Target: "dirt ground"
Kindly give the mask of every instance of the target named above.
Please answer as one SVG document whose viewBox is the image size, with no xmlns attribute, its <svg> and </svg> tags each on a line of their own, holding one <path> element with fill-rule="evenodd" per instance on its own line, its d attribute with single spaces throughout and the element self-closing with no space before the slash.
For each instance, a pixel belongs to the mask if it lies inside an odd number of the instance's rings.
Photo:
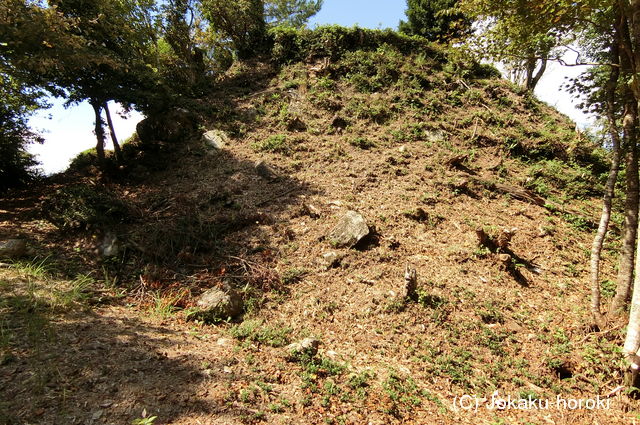
<svg viewBox="0 0 640 425">
<path fill-rule="evenodd" d="M 589 328 L 587 264 L 593 226 L 599 210 L 597 198 L 563 199 L 542 205 L 498 191 L 492 181 L 520 188 L 528 177 L 525 165 L 494 145 L 468 145 L 467 132 L 444 125 L 448 143 L 374 137 L 374 146 L 351 140 L 366 129 L 368 135 L 390 134 L 407 123 L 402 115 L 390 123 L 360 122 L 346 133 L 325 131 L 333 117 L 326 111 L 313 115 L 308 111 L 307 133 L 268 121 L 234 135 L 222 152 L 211 152 L 195 137 L 155 167 L 140 165 L 126 181 L 69 175 L 0 200 L 0 237 L 26 237 L 30 250 L 25 259 L 0 266 L 0 423 L 12 424 L 470 424 L 633 424 L 640 420 L 636 402 L 620 393 L 609 396 L 621 381 L 620 347 L 624 328 L 622 321 L 597 332 Z M 109 191 L 128 204 L 133 218 L 114 227 L 127 248 L 117 264 L 102 263 L 93 250 L 101 234 L 94 229 L 70 232 L 57 229 L 46 218 L 42 201 L 71 182 Z M 187 311 L 204 290 L 227 283 L 234 285 L 244 296 L 246 313 L 235 321 L 207 324 L 187 320 Z M 349 209 L 362 214 L 372 232 L 355 248 L 336 248 L 325 237 Z M 514 234 L 507 251 L 493 252 L 478 245 L 478 228 L 496 235 L 507 229 Z M 307 337 L 317 338 L 322 345 L 314 358 L 290 360 L 285 346 Z M 418 271 L 418 291 L 412 299 L 402 297 L 406 266 Z M 239 96 L 234 108 L 239 116 L 261 105 L 260 96 Z M 287 149 L 262 149 L 260 144 L 276 131 L 287 135 Z M 614 273 L 615 240 L 605 250 L 603 276 L 609 280 Z M 267 180 L 256 173 L 255 163 L 264 159 L 280 177 Z M 487 408 L 498 397 L 529 403 Z M 340 261 L 328 268 L 320 259 L 326 252 L 335 252 Z M 309 107 L 293 97 L 290 102 L 305 111 Z"/>
</svg>

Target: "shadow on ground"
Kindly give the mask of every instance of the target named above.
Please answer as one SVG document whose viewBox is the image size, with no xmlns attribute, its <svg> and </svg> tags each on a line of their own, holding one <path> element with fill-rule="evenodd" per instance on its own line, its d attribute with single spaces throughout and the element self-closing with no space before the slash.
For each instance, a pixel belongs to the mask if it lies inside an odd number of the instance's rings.
<svg viewBox="0 0 640 425">
<path fill-rule="evenodd" d="M 278 259 L 276 245 L 293 237 L 282 223 L 302 213 L 302 200 L 321 192 L 311 184 L 295 179 L 289 166 L 269 163 L 270 174 L 256 168 L 255 154 L 239 154 L 232 149 L 211 152 L 196 139 L 144 154 L 115 178 L 98 178 L 80 173 L 57 175 L 50 185 L 33 186 L 1 200 L 0 237 L 20 236 L 27 239 L 30 250 L 25 262 L 44 257 L 54 271 L 70 280 L 82 272 L 100 283 L 104 269 L 117 278 L 117 285 L 153 296 L 165 296 L 170 291 L 188 288 L 191 299 L 209 287 L 219 284 L 226 269 L 238 288 L 254 285 L 258 291 L 269 291 L 269 283 L 259 279 L 275 279 L 271 273 L 256 277 L 246 275 L 270 270 Z M 136 310 L 117 307 L 98 307 L 92 310 L 80 303 L 73 314 L 59 311 L 30 292 L 37 279 L 0 271 L 0 424 L 127 424 L 143 415 L 159 417 L 157 423 L 191 423 L 201 417 L 206 424 L 230 424 L 250 420 L 257 413 L 226 401 L 233 382 L 254 380 L 229 372 L 236 361 L 229 348 L 216 343 L 216 329 L 191 325 L 151 324 Z M 88 208 L 87 221 L 72 229 L 55 227 L 45 223 L 60 192 L 71 185 L 83 185 L 94 192 L 107 193 L 128 205 L 128 214 L 113 219 L 100 216 L 107 211 Z M 246 90 L 226 94 L 234 119 L 242 119 L 243 98 L 268 85 L 265 76 Z M 117 256 L 105 260 L 96 254 L 102 235 L 116 233 L 120 247 Z M 42 202 L 45 193 L 50 202 Z"/>
<path fill-rule="evenodd" d="M 130 423 L 146 411 L 148 416 L 158 416 L 158 423 L 179 423 L 182 417 L 208 417 L 218 421 L 210 423 L 230 423 L 234 420 L 251 417 L 252 412 L 228 405 L 221 399 L 206 397 L 211 389 L 242 377 L 225 372 L 225 367 L 233 364 L 234 360 L 223 353 L 223 346 L 216 351 L 216 344 L 207 344 L 202 350 L 184 354 L 175 348 L 192 345 L 198 337 L 205 338 L 196 331 L 191 335 L 124 316 L 120 309 L 109 309 L 96 313 L 87 313 L 70 316 L 60 316 L 34 311 L 11 312 L 4 308 L 1 318 L 5 343 L 0 368 L 0 424 L 44 423 L 49 424 Z M 6 297 L 3 305 L 28 305 L 32 300 L 14 298 L 7 302 Z"/>
</svg>

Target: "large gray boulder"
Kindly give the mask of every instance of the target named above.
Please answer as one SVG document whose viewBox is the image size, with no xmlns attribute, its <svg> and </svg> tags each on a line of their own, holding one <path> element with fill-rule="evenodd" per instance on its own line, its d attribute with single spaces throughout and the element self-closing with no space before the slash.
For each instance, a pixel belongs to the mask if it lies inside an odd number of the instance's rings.
<svg viewBox="0 0 640 425">
<path fill-rule="evenodd" d="M 369 234 L 370 230 L 364 218 L 359 213 L 350 210 L 344 215 L 334 229 L 329 233 L 328 238 L 332 245 L 339 248 L 342 247 L 352 247 Z"/>
<path fill-rule="evenodd" d="M 17 258 L 22 256 L 26 254 L 27 246 L 25 240 L 21 239 L 7 239 L 5 240 L 0 240 L 0 258 Z"/>
<path fill-rule="evenodd" d="M 209 322 L 236 318 L 242 314 L 244 306 L 241 295 L 236 291 L 230 288 L 218 289 L 220 288 L 212 288 L 201 295 L 196 304 L 198 311 L 192 314 L 192 317 Z"/>
</svg>

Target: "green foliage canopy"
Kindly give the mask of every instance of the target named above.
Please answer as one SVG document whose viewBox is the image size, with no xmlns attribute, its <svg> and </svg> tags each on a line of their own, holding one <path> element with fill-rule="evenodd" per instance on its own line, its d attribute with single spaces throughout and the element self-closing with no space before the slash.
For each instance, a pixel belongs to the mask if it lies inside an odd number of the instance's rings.
<svg viewBox="0 0 640 425">
<path fill-rule="evenodd" d="M 40 95 L 19 84 L 16 80 L 5 73 L 1 71 L 0 76 L 0 193 L 10 187 L 25 183 L 31 179 L 34 173 L 32 168 L 36 162 L 26 149 L 28 144 L 42 141 L 39 137 L 29 129 L 27 121 L 30 114 L 40 106 L 38 100 Z"/>
<path fill-rule="evenodd" d="M 319 12 L 323 4 L 323 0 L 273 0 L 265 2 L 265 12 L 266 22 L 271 25 L 277 26 L 279 25 L 290 26 L 298 28 L 304 27 L 310 18 Z"/>
<path fill-rule="evenodd" d="M 585 0 L 578 2 L 563 0 L 557 1 L 461 0 L 460 9 L 478 21 L 481 29 L 474 41 L 475 50 L 485 57 L 505 64 L 513 79 L 527 89 L 533 90 L 545 71 L 549 60 L 560 59 L 565 51 L 562 47 L 570 46 L 584 29 L 588 18 L 598 7 L 597 3 L 604 3 L 600 0 Z"/>
<path fill-rule="evenodd" d="M 201 7 L 203 16 L 207 19 L 211 27 L 211 31 L 222 40 L 230 40 L 240 59 L 247 59 L 262 51 L 265 45 L 266 27 L 264 2 L 260 0 L 239 0 L 231 2 L 227 0 L 202 0 Z"/>
<path fill-rule="evenodd" d="M 412 35 L 419 35 L 431 41 L 448 42 L 459 39 L 471 33 L 471 20 L 457 8 L 458 0 L 407 0 L 407 9 L 406 14 L 409 21 L 400 21 L 399 30 L 404 33 Z"/>
</svg>

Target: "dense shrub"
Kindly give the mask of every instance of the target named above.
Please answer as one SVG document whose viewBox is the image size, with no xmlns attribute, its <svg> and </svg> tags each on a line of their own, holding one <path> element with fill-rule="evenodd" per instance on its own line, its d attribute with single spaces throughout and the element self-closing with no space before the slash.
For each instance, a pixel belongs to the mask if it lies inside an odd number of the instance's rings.
<svg viewBox="0 0 640 425">
<path fill-rule="evenodd" d="M 352 59 L 357 55 L 365 56 L 369 52 L 379 51 L 384 48 L 386 54 L 395 50 L 401 57 L 419 53 L 423 58 L 428 58 L 440 67 L 445 66 L 449 67 L 451 72 L 465 78 L 500 78 L 500 73 L 490 65 L 479 64 L 471 55 L 461 53 L 463 49 L 459 48 L 446 48 L 440 45 L 432 43 L 422 37 L 403 34 L 389 29 L 385 30 L 375 30 L 356 27 L 347 28 L 341 26 L 333 25 L 319 27 L 313 30 L 282 27 L 271 28 L 268 33 L 269 42 L 272 47 L 270 57 L 276 64 L 286 64 L 294 62 L 309 61 L 320 58 L 329 58 L 334 62 L 344 59 Z"/>
<path fill-rule="evenodd" d="M 415 52 L 422 52 L 443 61 L 445 56 L 439 49 L 421 37 L 404 35 L 391 30 L 374 30 L 355 27 L 348 28 L 336 25 L 319 27 L 315 30 L 280 27 L 276 27 L 269 30 L 269 37 L 272 44 L 271 56 L 274 61 L 281 64 L 309 60 L 315 58 L 328 57 L 332 60 L 339 60 L 348 52 L 374 50 L 385 44 L 392 46 L 404 54 Z"/>
<path fill-rule="evenodd" d="M 43 205 L 43 212 L 49 221 L 61 229 L 86 229 L 107 226 L 126 221 L 130 214 L 126 204 L 119 199 L 116 195 L 103 188 L 81 184 L 58 189 Z"/>
<path fill-rule="evenodd" d="M 595 196 L 601 196 L 603 192 L 603 178 L 607 175 L 598 175 L 593 172 L 589 166 L 582 166 L 573 162 L 563 162 L 555 159 L 536 162 L 528 168 L 528 177 L 526 186 L 536 191 L 544 196 L 550 195 L 546 192 L 549 185 L 561 190 L 568 198 L 585 198 Z"/>
</svg>

